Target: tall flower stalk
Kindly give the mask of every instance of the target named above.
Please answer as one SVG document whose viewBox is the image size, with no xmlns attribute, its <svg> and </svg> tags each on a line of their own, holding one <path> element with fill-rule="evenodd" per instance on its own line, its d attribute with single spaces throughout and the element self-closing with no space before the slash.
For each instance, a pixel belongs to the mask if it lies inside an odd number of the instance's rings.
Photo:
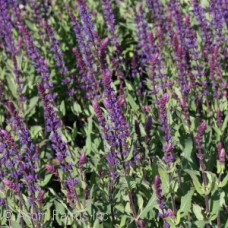
<svg viewBox="0 0 228 228">
<path fill-rule="evenodd" d="M 45 120 L 45 127 L 48 133 L 50 133 L 50 137 L 51 143 L 53 149 L 56 153 L 56 157 L 60 165 L 61 170 L 64 172 L 63 183 L 63 188 L 66 189 L 67 193 L 67 198 L 70 203 L 71 207 L 74 207 L 74 204 L 77 203 L 79 207 L 80 209 L 81 207 L 81 203 L 80 203 L 78 195 L 75 188 L 78 183 L 78 180 L 72 176 L 73 163 L 67 161 L 67 157 L 69 156 L 69 152 L 67 147 L 67 143 L 63 140 L 61 135 L 59 131 L 60 131 L 60 121 L 57 116 L 55 111 L 49 99 L 49 97 L 47 92 L 44 87 L 41 83 L 37 85 L 38 90 L 43 103 Z"/>
<path fill-rule="evenodd" d="M 208 214 L 210 213 L 209 204 L 209 196 L 207 192 L 206 191 L 207 181 L 206 172 L 205 174 L 206 167 L 204 161 L 204 157 L 205 157 L 203 153 L 203 136 L 205 132 L 207 125 L 205 121 L 203 121 L 199 126 L 197 130 L 196 139 L 195 137 L 197 153 L 197 157 L 199 160 L 199 166 L 202 178 L 203 185 L 205 189 L 205 195 L 204 199 L 205 201 L 205 205 L 206 213 Z M 208 224 L 207 227 L 210 227 Z"/>
</svg>

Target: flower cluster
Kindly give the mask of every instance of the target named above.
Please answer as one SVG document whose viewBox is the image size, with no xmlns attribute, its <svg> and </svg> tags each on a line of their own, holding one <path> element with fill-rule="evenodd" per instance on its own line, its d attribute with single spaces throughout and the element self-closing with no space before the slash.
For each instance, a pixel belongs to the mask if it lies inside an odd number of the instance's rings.
<svg viewBox="0 0 228 228">
<path fill-rule="evenodd" d="M 166 144 L 164 146 L 164 158 L 163 156 L 164 161 L 169 163 L 174 161 L 173 149 L 172 138 L 170 130 L 170 127 L 168 123 L 167 111 L 166 106 L 169 100 L 169 95 L 167 94 L 163 94 L 158 103 L 158 108 L 159 118 L 161 122 L 162 126 L 162 130 L 164 134 L 164 139 L 166 142 Z"/>
<path fill-rule="evenodd" d="M 78 21 L 72 13 L 70 13 L 71 23 L 72 26 L 80 49 L 81 55 L 78 53 L 76 49 L 73 50 L 77 58 L 77 63 L 79 67 L 82 78 L 82 86 L 86 92 L 88 98 L 94 98 L 96 95 L 98 88 L 98 83 L 96 77 L 96 72 L 94 68 L 94 64 L 93 53 L 90 47 L 91 43 L 90 45 L 84 38 L 85 32 L 79 21 Z"/>
<path fill-rule="evenodd" d="M 102 4 L 103 13 L 104 17 L 108 30 L 108 31 L 110 34 L 111 35 L 110 40 L 113 46 L 114 47 L 115 47 L 117 52 L 120 53 L 120 45 L 118 37 L 117 32 L 116 26 L 115 19 L 112 8 L 112 2 L 109 0 L 102 0 L 101 4 Z"/>
<path fill-rule="evenodd" d="M 35 201 L 35 196 L 36 192 L 40 191 L 40 187 L 37 184 L 38 179 L 37 170 L 37 165 L 38 155 L 35 150 L 35 148 L 29 134 L 29 131 L 24 123 L 23 117 L 19 116 L 19 115 L 13 103 L 12 102 L 8 102 L 7 101 L 6 106 L 11 115 L 11 119 L 12 125 L 17 131 L 21 148 L 23 152 L 21 155 L 17 153 L 16 158 L 17 158 L 19 163 L 18 168 L 17 175 L 23 174 L 23 176 L 22 177 L 27 185 L 28 191 L 30 194 L 30 198 L 29 200 L 31 204 L 34 204 L 36 200 Z M 2 135 L 8 138 L 8 139 L 11 143 L 13 145 L 9 135 L 7 135 L 5 131 Z M 10 162 L 12 163 L 10 164 L 14 166 L 14 163 Z M 15 150 L 15 145 L 13 148 Z"/>
<path fill-rule="evenodd" d="M 78 183 L 75 178 L 73 178 L 71 174 L 73 166 L 73 163 L 67 161 L 67 157 L 69 156 L 68 148 L 67 147 L 67 143 L 63 140 L 61 135 L 59 131 L 61 126 L 60 124 L 60 120 L 59 120 L 53 107 L 50 102 L 48 94 L 42 84 L 37 84 L 37 87 L 41 98 L 43 103 L 44 110 L 45 122 L 46 130 L 50 133 L 50 137 L 51 143 L 53 149 L 56 153 L 56 157 L 59 162 L 61 170 L 64 172 L 67 177 L 65 181 L 65 187 L 67 190 L 67 197 L 72 207 L 73 207 L 75 201 L 77 201 L 76 192 L 74 187 Z M 46 169 L 56 176 L 58 177 L 58 173 L 54 167 L 48 164 L 47 163 L 46 168 Z"/>
<path fill-rule="evenodd" d="M 129 127 L 121 110 L 120 104 L 118 100 L 114 90 L 111 86 L 111 73 L 110 71 L 106 71 L 103 75 L 104 95 L 103 103 L 104 103 L 106 109 L 107 109 L 110 121 L 110 130 L 112 131 L 115 136 L 113 140 L 114 145 L 116 145 L 116 148 L 119 148 L 119 152 L 122 156 L 126 156 L 128 153 L 127 139 L 129 136 Z"/>
<path fill-rule="evenodd" d="M 59 68 L 59 74 L 63 75 L 64 78 L 62 80 L 63 84 L 67 85 L 68 87 L 68 91 L 70 95 L 73 95 L 75 92 L 74 88 L 71 88 L 70 85 L 71 84 L 73 83 L 73 78 L 69 76 L 69 71 L 66 65 L 63 57 L 63 53 L 60 46 L 60 41 L 57 39 L 55 37 L 54 31 L 48 23 L 49 22 L 44 22 L 44 25 L 47 31 L 48 37 L 50 41 L 50 49 L 53 54 L 56 66 Z"/>
<path fill-rule="evenodd" d="M 199 156 L 202 154 L 203 144 L 202 145 L 203 136 L 205 132 L 207 125 L 205 121 L 203 121 L 199 126 L 197 131 L 196 140 L 196 147 L 198 151 Z"/>
</svg>

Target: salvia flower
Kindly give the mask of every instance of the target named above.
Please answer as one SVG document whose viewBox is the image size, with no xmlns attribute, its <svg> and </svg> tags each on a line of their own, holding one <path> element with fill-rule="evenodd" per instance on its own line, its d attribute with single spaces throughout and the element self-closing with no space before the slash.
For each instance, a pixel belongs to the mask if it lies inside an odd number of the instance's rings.
<svg viewBox="0 0 228 228">
<path fill-rule="evenodd" d="M 169 95 L 167 94 L 163 94 L 161 98 L 159 99 L 158 104 L 158 108 L 159 118 L 162 125 L 162 130 L 164 134 L 164 139 L 166 142 L 166 144 L 164 146 L 164 155 L 163 160 L 166 162 L 172 162 L 174 161 L 173 150 L 172 138 L 170 128 L 168 121 L 167 112 L 166 106 L 169 100 Z"/>
<path fill-rule="evenodd" d="M 199 126 L 197 131 L 196 140 L 196 147 L 200 155 L 202 152 L 203 146 L 202 144 L 203 136 L 205 132 L 207 125 L 205 121 L 203 121 Z"/>
<path fill-rule="evenodd" d="M 187 105 L 185 99 L 181 98 L 179 100 L 182 111 L 183 112 L 189 127 L 190 127 L 190 117 Z"/>
<path fill-rule="evenodd" d="M 186 97 L 189 91 L 188 81 L 187 72 L 187 67 L 185 59 L 185 51 L 182 44 L 181 44 L 177 34 L 174 34 L 173 38 L 174 58 L 174 59 L 177 64 L 177 70 L 178 80 L 181 90 L 182 96 L 185 97 Z"/>
<path fill-rule="evenodd" d="M 7 50 L 8 51 L 11 53 L 15 53 L 15 47 L 13 39 L 12 32 L 13 27 L 12 25 L 10 16 L 8 12 L 7 5 L 7 1 L 3 0 L 0 0 L 0 38 L 4 43 Z"/>
<path fill-rule="evenodd" d="M 117 52 L 120 53 L 120 45 L 119 38 L 118 38 L 116 26 L 115 19 L 112 8 L 112 1 L 110 0 L 102 0 L 101 3 L 103 11 L 103 13 L 106 25 L 107 25 L 108 31 L 110 34 L 110 40 L 112 44 L 116 49 Z"/>
<path fill-rule="evenodd" d="M 17 129 L 18 133 L 18 138 L 19 136 L 20 143 L 26 156 L 26 161 L 28 166 L 30 163 L 30 168 L 33 170 L 37 169 L 36 168 L 36 166 L 34 162 L 37 160 L 37 155 L 35 152 L 35 148 L 30 137 L 29 132 L 29 131 L 24 123 L 24 121 L 22 117 L 20 116 L 19 115 L 13 103 L 14 102 L 7 102 L 6 105 L 11 115 L 12 119 L 13 126 Z"/>
<path fill-rule="evenodd" d="M 223 75 L 221 67 L 219 60 L 218 48 L 216 45 L 213 50 L 213 52 L 209 58 L 209 59 L 210 77 L 213 91 L 213 95 L 218 102 L 220 98 L 221 98 L 223 94 L 222 93 L 225 88 L 227 88 L 227 84 L 223 77 Z"/>
<path fill-rule="evenodd" d="M 116 145 L 115 136 L 113 132 L 109 130 L 112 128 L 108 125 L 100 107 L 100 106 L 96 100 L 94 100 L 93 103 L 93 108 L 96 115 L 103 134 L 102 138 L 104 139 L 105 145 L 104 145 L 107 150 L 108 150 L 108 154 L 106 157 L 107 160 L 110 167 L 110 173 L 111 177 L 114 177 L 115 172 L 114 172 L 116 164 L 118 163 L 117 155 L 116 150 Z"/>
<path fill-rule="evenodd" d="M 68 87 L 68 91 L 72 91 L 70 85 L 71 84 L 73 83 L 73 78 L 69 76 L 69 71 L 66 65 L 63 57 L 63 53 L 61 49 L 59 40 L 57 39 L 56 38 L 53 30 L 49 24 L 47 23 L 49 22 L 44 22 L 45 27 L 50 41 L 50 45 L 51 51 L 53 55 L 55 62 L 55 63 L 59 70 L 59 73 L 65 77 L 62 80 L 63 84 L 67 85 Z"/>
<path fill-rule="evenodd" d="M 224 148 L 222 148 L 219 154 L 219 162 L 223 164 L 225 163 L 225 161 L 226 153 Z"/>
<path fill-rule="evenodd" d="M 148 33 L 149 29 L 148 28 L 148 24 L 145 19 L 145 13 L 143 9 L 143 5 L 141 4 L 140 3 L 139 10 L 136 10 L 136 8 L 134 8 L 135 17 L 135 21 L 137 28 L 138 47 L 141 51 L 141 53 L 139 53 L 144 60 L 143 59 L 143 63 L 147 63 L 151 58 L 151 52 L 153 51 L 149 39 Z"/>
<path fill-rule="evenodd" d="M 100 56 L 101 72 L 102 72 L 106 70 L 107 66 L 106 56 L 107 52 L 107 48 L 109 41 L 108 37 L 106 38 L 103 40 L 102 40 L 100 48 Z"/>
<path fill-rule="evenodd" d="M 178 37 L 178 41 L 179 40 L 181 45 L 184 46 L 185 42 L 184 41 L 185 32 L 184 34 L 184 27 L 182 15 L 180 10 L 179 5 L 175 0 L 171 0 L 170 3 L 170 9 L 175 23 L 176 33 Z"/>
<path fill-rule="evenodd" d="M 154 181 L 154 186 L 157 199 L 157 203 L 158 203 L 161 210 L 163 211 L 165 208 L 164 197 L 162 193 L 161 184 L 161 180 L 159 176 L 157 176 L 159 175 L 155 176 Z"/>
<path fill-rule="evenodd" d="M 204 62 L 202 62 L 201 53 L 200 55 L 200 50 L 197 43 L 197 36 L 196 31 L 192 28 L 191 24 L 190 17 L 188 14 L 185 18 L 185 44 L 187 48 L 190 59 L 189 61 L 192 71 L 191 69 L 191 74 L 193 74 L 194 78 L 193 80 L 190 75 L 190 80 L 192 84 L 192 88 L 196 95 L 197 100 L 198 99 L 208 93 L 207 90 L 205 80 L 203 77 L 204 73 L 203 67 Z M 194 85 L 197 81 L 198 86 Z"/>
<path fill-rule="evenodd" d="M 110 126 L 115 136 L 114 142 L 117 146 L 121 148 L 120 154 L 121 153 L 125 156 L 128 152 L 127 139 L 129 136 L 129 127 L 121 110 L 121 108 L 118 101 L 117 96 L 114 90 L 111 86 L 111 73 L 110 71 L 106 71 L 102 76 L 103 77 L 104 93 L 104 98 L 103 102 L 108 112 L 110 120 L 111 125 Z"/>
<path fill-rule="evenodd" d="M 223 15 L 223 13 L 220 7 L 218 2 L 214 0 L 211 0 L 210 3 L 210 12 L 212 19 L 211 23 L 213 27 L 213 31 L 214 31 L 216 45 L 220 46 L 218 47 L 223 47 L 223 46 L 225 42 L 225 38 L 224 40 L 225 35 L 223 33 L 223 25 L 225 21 Z"/>
<path fill-rule="evenodd" d="M 18 194 L 20 191 L 20 189 L 17 184 L 13 183 L 12 181 L 5 179 L 4 178 L 3 182 L 5 185 L 15 193 Z"/>
<path fill-rule="evenodd" d="M 3 42 L 7 52 L 9 52 L 11 56 L 13 63 L 13 71 L 16 79 L 17 89 L 19 99 L 19 103 L 21 103 L 24 101 L 24 97 L 22 95 L 23 88 L 22 87 L 22 83 L 21 76 L 19 72 L 18 65 L 16 57 L 17 48 L 14 42 L 13 33 L 13 28 L 10 16 L 7 9 L 7 5 L 6 1 L 2 1 L 2 0 L 0 2 L 0 40 L 2 39 Z"/>
<path fill-rule="evenodd" d="M 221 13 L 222 11 L 222 15 L 225 21 L 227 29 L 228 27 L 228 12 L 227 3 L 228 5 L 227 0 L 220 0 L 218 1 L 218 5 L 220 8 Z"/>
<path fill-rule="evenodd" d="M 166 218 L 171 217 L 169 218 L 173 218 L 175 217 L 173 211 L 171 209 L 167 209 L 166 211 L 166 208 L 164 200 L 164 196 L 162 192 L 161 185 L 161 180 L 159 176 L 157 174 L 154 179 L 154 187 L 157 199 L 157 203 L 159 204 L 159 207 L 161 211 L 158 214 L 158 216 L 164 220 L 164 225 L 163 227 L 166 228 L 166 227 L 169 228 L 170 226 L 165 220 Z"/>
<path fill-rule="evenodd" d="M 82 168 L 86 162 L 87 158 L 85 153 L 83 153 L 80 155 L 79 162 L 79 167 Z"/>
<path fill-rule="evenodd" d="M 57 178 L 59 175 L 57 169 L 52 165 L 48 164 L 46 164 L 45 167 L 48 172 L 56 176 Z"/>
<path fill-rule="evenodd" d="M 209 24 L 205 16 L 205 13 L 203 7 L 200 5 L 199 0 L 192 0 L 193 12 L 198 24 L 201 31 L 202 35 L 204 50 L 204 55 L 207 60 L 208 54 L 209 52 L 210 54 L 212 42 L 212 37 L 210 29 Z"/>
<path fill-rule="evenodd" d="M 9 169 L 9 172 L 11 177 L 16 179 L 20 179 L 21 175 L 23 175 L 24 169 L 23 163 L 24 163 L 22 154 L 19 151 L 16 145 L 16 143 L 12 137 L 7 131 L 3 130 L 1 130 L 0 133 L 0 162 L 2 166 L 5 166 L 5 169 Z"/>
<path fill-rule="evenodd" d="M 67 197 L 72 207 L 74 202 L 78 201 L 79 204 L 79 202 L 76 196 L 77 194 L 74 188 L 76 184 L 76 182 L 72 182 L 72 174 L 73 165 L 72 163 L 67 161 L 66 159 L 69 155 L 69 152 L 67 147 L 67 143 L 63 140 L 61 135 L 59 131 L 61 127 L 59 118 L 58 118 L 56 113 L 51 103 L 48 98 L 48 94 L 43 85 L 41 84 L 37 84 L 37 87 L 41 98 L 43 103 L 45 119 L 45 123 L 46 129 L 50 134 L 51 145 L 53 149 L 56 153 L 56 157 L 60 165 L 61 170 L 68 176 L 68 180 L 66 183 L 65 188 L 67 188 Z M 58 177 L 58 174 L 55 168 L 48 164 L 45 166 L 48 171 L 52 173 L 56 176 Z"/>
<path fill-rule="evenodd" d="M 154 25 L 156 26 L 165 27 L 164 18 L 165 20 L 164 16 L 165 17 L 164 7 L 161 2 L 160 0 L 155 1 L 153 0 L 146 0 L 147 5 L 150 11 L 151 11 L 151 15 L 153 22 Z"/>
<path fill-rule="evenodd" d="M 29 32 L 25 26 L 26 25 L 21 24 L 20 27 L 20 31 L 23 35 L 23 36 L 27 51 L 27 53 L 32 62 L 35 69 L 37 73 L 41 75 L 41 78 L 44 84 L 45 89 L 49 89 L 50 90 L 52 88 L 52 84 L 49 77 L 49 72 L 48 67 L 46 62 L 42 57 L 39 52 L 38 49 L 34 44 L 34 42 L 32 37 L 29 33 Z"/>
<path fill-rule="evenodd" d="M 217 156 L 220 163 L 223 164 L 225 163 L 225 159 L 226 153 L 224 148 L 223 147 L 221 142 L 217 144 L 217 155 L 219 156 Z"/>
<path fill-rule="evenodd" d="M 151 137 L 152 123 L 152 116 L 149 116 L 146 121 L 145 126 L 145 130 L 146 134 L 147 142 L 149 142 Z"/>
<path fill-rule="evenodd" d="M 2 173 L 2 177 L 0 177 L 3 181 L 10 189 L 16 193 L 19 193 L 24 186 L 28 191 L 31 204 L 37 201 L 36 200 L 35 194 L 41 190 L 37 184 L 38 176 L 37 178 L 36 167 L 34 163 L 33 163 L 29 154 L 21 153 L 17 148 L 16 143 L 10 134 L 4 130 L 0 130 L 0 155 L 5 155 L 0 157 L 0 163 L 2 167 L 5 167 L 4 171 L 7 171 L 4 173 Z M 28 145 L 30 140 L 28 135 L 28 140 Z M 25 149 L 23 144 L 21 149 Z M 21 179 L 23 181 L 21 184 Z M 20 142 L 21 144 L 21 139 Z"/>
<path fill-rule="evenodd" d="M 95 27 L 93 22 L 92 21 L 92 17 L 88 10 L 88 8 L 86 4 L 85 0 L 79 0 L 78 2 L 79 6 L 79 10 L 81 19 L 83 23 L 84 34 L 85 36 L 88 40 L 90 45 L 91 45 L 94 47 L 97 58 L 99 55 L 99 51 L 98 53 L 99 48 L 98 48 L 100 43 L 100 39 L 97 32 L 95 31 Z"/>
<path fill-rule="evenodd" d="M 93 98 L 96 96 L 98 88 L 98 82 L 96 78 L 96 71 L 94 67 L 94 61 L 93 52 L 90 47 L 91 46 L 84 38 L 83 29 L 80 23 L 72 13 L 70 13 L 71 23 L 72 26 L 74 31 L 81 54 L 80 56 L 75 48 L 73 51 L 78 61 L 77 63 L 79 66 L 80 72 L 82 75 L 82 84 L 84 88 L 87 93 L 87 97 L 89 98 Z M 98 59 L 99 57 L 101 55 L 98 55 Z"/>
<path fill-rule="evenodd" d="M 39 93 L 43 102 L 44 110 L 45 122 L 46 130 L 51 133 L 50 137 L 52 144 L 52 148 L 56 151 L 57 159 L 59 160 L 60 164 L 65 163 L 65 160 L 68 155 L 66 142 L 62 141 L 62 138 L 59 132 L 58 131 L 60 128 L 60 121 L 56 114 L 56 113 L 48 98 L 48 95 L 44 88 L 45 87 L 41 84 L 39 84 L 37 85 Z"/>
</svg>

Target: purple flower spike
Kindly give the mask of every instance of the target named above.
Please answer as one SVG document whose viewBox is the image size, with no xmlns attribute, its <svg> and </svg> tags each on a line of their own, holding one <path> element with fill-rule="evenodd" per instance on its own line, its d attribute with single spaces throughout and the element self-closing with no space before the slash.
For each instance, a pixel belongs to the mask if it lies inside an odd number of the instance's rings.
<svg viewBox="0 0 228 228">
<path fill-rule="evenodd" d="M 3 40 L 5 46 L 7 51 L 8 51 L 11 53 L 15 53 L 16 51 L 16 50 L 13 39 L 12 32 L 13 27 L 11 21 L 11 20 L 7 7 L 7 1 L 3 0 L 0 0 L 0 39 Z"/>
<path fill-rule="evenodd" d="M 226 153 L 224 148 L 222 148 L 219 154 L 219 162 L 223 164 L 225 163 Z"/>
<path fill-rule="evenodd" d="M 205 13 L 203 7 L 200 5 L 199 0 L 192 0 L 193 10 L 194 15 L 201 30 L 203 42 L 204 50 L 204 55 L 207 60 L 208 56 L 208 52 L 209 54 L 211 52 L 212 38 L 212 33 L 211 35 L 209 24 L 205 16 Z"/>
<path fill-rule="evenodd" d="M 163 95 L 158 102 L 158 108 L 159 118 L 162 125 L 162 130 L 164 134 L 164 138 L 166 142 L 166 143 L 164 146 L 164 155 L 163 160 L 168 163 L 173 162 L 175 159 L 173 155 L 173 149 L 172 138 L 170 130 L 170 127 L 168 123 L 168 119 L 167 115 L 166 104 L 168 103 L 169 99 L 169 95 L 167 94 L 163 94 Z"/>
<path fill-rule="evenodd" d="M 65 77 L 62 80 L 63 84 L 67 85 L 68 89 L 68 91 L 70 91 L 72 90 L 70 86 L 71 83 L 72 85 L 73 79 L 73 78 L 69 76 L 69 71 L 66 65 L 63 57 L 63 53 L 61 49 L 59 40 L 55 38 L 55 35 L 53 30 L 49 24 L 47 23 L 49 22 L 44 22 L 44 25 L 47 31 L 48 37 L 50 41 L 51 52 L 52 52 L 55 62 L 56 65 L 59 70 L 59 73 Z"/>
<path fill-rule="evenodd" d="M 163 211 L 165 208 L 164 197 L 162 193 L 161 186 L 161 180 L 159 176 L 157 176 L 159 175 L 155 176 L 154 181 L 154 186 L 157 198 L 157 203 L 158 203 L 161 210 Z"/>
<path fill-rule="evenodd" d="M 78 0 L 80 16 L 83 23 L 84 34 L 87 38 L 89 42 L 89 44 L 93 46 L 95 50 L 97 57 L 99 56 L 98 52 L 98 48 L 100 44 L 100 39 L 97 32 L 95 31 L 95 27 L 92 21 L 92 17 L 88 10 L 88 8 L 86 4 L 85 0 Z"/>
<path fill-rule="evenodd" d="M 108 30 L 110 34 L 110 40 L 112 44 L 116 49 L 116 51 L 120 54 L 121 49 L 120 47 L 120 43 L 118 38 L 116 26 L 115 21 L 115 19 L 112 8 L 112 1 L 110 0 L 103 0 L 101 1 L 103 12 L 103 13 L 106 25 L 107 25 Z"/>
<path fill-rule="evenodd" d="M 24 25 L 21 25 L 20 27 L 20 31 L 23 35 L 23 36 L 27 51 L 27 53 L 33 64 L 37 73 L 41 75 L 41 78 L 44 83 L 44 88 L 50 90 L 52 87 L 52 83 L 50 82 L 49 73 L 48 67 L 46 62 L 42 57 L 39 52 L 37 47 L 34 44 L 33 38 L 32 37 L 27 29 Z"/>
<path fill-rule="evenodd" d="M 86 154 L 82 153 L 80 156 L 79 161 L 79 167 L 82 168 L 86 162 L 87 159 Z"/>
<path fill-rule="evenodd" d="M 129 127 L 121 110 L 121 108 L 116 94 L 114 90 L 111 86 L 111 73 L 110 71 L 106 71 L 102 76 L 103 76 L 104 94 L 104 98 L 103 102 L 108 112 L 110 121 L 112 124 L 110 127 L 116 136 L 115 135 L 114 144 L 118 147 L 122 147 L 122 151 L 121 152 L 124 157 L 125 157 L 128 152 L 128 148 L 127 143 L 126 141 L 129 136 Z"/>
<path fill-rule="evenodd" d="M 49 164 L 46 164 L 45 166 L 46 170 L 57 177 L 59 176 L 58 173 L 58 172 L 54 166 Z"/>
<path fill-rule="evenodd" d="M 4 178 L 3 182 L 7 187 L 11 189 L 14 193 L 18 194 L 20 191 L 20 189 L 18 185 L 9 180 L 5 179 Z"/>
<path fill-rule="evenodd" d="M 164 11 L 164 7 L 161 2 L 160 0 L 155 0 L 157 1 L 151 0 L 146 0 L 147 5 L 150 11 L 151 11 L 151 15 L 154 25 L 159 27 L 163 27 L 165 26 L 164 21 L 164 15 L 165 15 Z"/>
<path fill-rule="evenodd" d="M 205 121 L 203 121 L 198 128 L 196 138 L 196 147 L 198 151 L 199 154 L 202 154 L 203 145 L 202 144 L 203 135 L 204 135 L 207 125 Z"/>
<path fill-rule="evenodd" d="M 226 153 L 224 148 L 223 147 L 221 142 L 217 144 L 218 159 L 221 164 L 224 164 L 225 162 Z"/>
<path fill-rule="evenodd" d="M 141 52 L 139 53 L 143 59 L 143 63 L 148 63 L 152 57 L 151 58 L 153 49 L 150 41 L 148 33 L 149 29 L 148 28 L 148 24 L 145 19 L 145 13 L 143 9 L 143 5 L 141 3 L 138 12 L 135 7 L 134 9 L 135 17 L 135 21 L 137 28 L 138 47 L 139 48 Z"/>
<path fill-rule="evenodd" d="M 92 97 L 92 99 L 96 96 L 98 88 L 98 82 L 96 78 L 96 71 L 94 67 L 94 62 L 93 51 L 91 48 L 91 44 L 87 42 L 84 36 L 85 36 L 82 25 L 80 23 L 72 13 L 70 13 L 71 23 L 72 26 L 74 31 L 81 54 L 75 49 L 73 49 L 73 51 L 77 60 L 77 65 L 80 71 L 82 78 L 82 85 L 85 90 L 87 93 L 87 97 L 91 99 Z M 101 57 L 98 53 L 97 58 Z"/>
<path fill-rule="evenodd" d="M 217 45 L 222 48 L 224 45 L 226 41 L 225 40 L 226 35 L 223 32 L 223 24 L 225 24 L 225 20 L 223 16 L 223 13 L 221 8 L 220 3 L 219 3 L 215 0 L 211 0 L 210 3 L 210 13 L 212 17 L 212 21 L 211 22 L 213 27 L 213 31 L 214 31 L 216 45 Z"/>
</svg>

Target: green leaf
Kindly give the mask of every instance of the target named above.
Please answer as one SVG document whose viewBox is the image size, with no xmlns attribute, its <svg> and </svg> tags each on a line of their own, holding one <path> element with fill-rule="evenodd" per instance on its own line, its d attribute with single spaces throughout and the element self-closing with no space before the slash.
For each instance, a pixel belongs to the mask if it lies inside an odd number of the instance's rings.
<svg viewBox="0 0 228 228">
<path fill-rule="evenodd" d="M 126 227 L 126 221 L 128 217 L 126 215 L 122 215 L 124 216 L 121 216 L 120 226 L 119 227 L 121 228 Z"/>
<path fill-rule="evenodd" d="M 72 108 L 71 108 L 73 113 L 76 115 L 80 114 L 82 111 L 81 106 L 76 102 L 75 101 Z"/>
<path fill-rule="evenodd" d="M 195 204 L 193 204 L 193 211 L 198 221 L 199 220 L 204 220 L 204 218 L 202 214 L 202 209 L 199 205 Z"/>
<path fill-rule="evenodd" d="M 192 162 L 191 154 L 192 154 L 193 147 L 193 143 L 191 139 L 192 138 L 187 138 L 185 141 L 185 145 L 183 153 L 183 157 L 187 160 L 191 162 Z"/>
<path fill-rule="evenodd" d="M 65 208 L 63 204 L 57 201 L 54 201 L 55 207 L 57 212 L 61 213 L 62 214 L 66 213 L 65 212 Z"/>
<path fill-rule="evenodd" d="M 192 197 L 194 193 L 194 189 L 190 189 L 187 193 L 188 194 L 184 195 L 181 199 L 181 201 L 180 210 L 179 208 L 181 215 L 181 217 L 183 217 L 187 215 L 188 215 L 189 211 L 190 212 Z"/>
<path fill-rule="evenodd" d="M 156 205 L 157 204 L 156 201 L 156 196 L 157 195 L 153 194 L 150 199 L 146 206 L 141 212 L 138 217 L 139 218 L 143 219 L 146 218 L 146 217 L 148 213 L 148 212 L 152 211 L 152 210 Z"/>
<path fill-rule="evenodd" d="M 165 194 L 169 192 L 170 185 L 169 182 L 169 178 L 166 168 L 162 165 L 161 164 L 158 168 L 159 175 L 161 179 L 162 190 L 163 194 Z"/>
<path fill-rule="evenodd" d="M 41 131 L 42 133 L 42 127 L 37 125 L 36 126 L 32 126 L 30 131 L 32 138 L 36 137 Z"/>
<path fill-rule="evenodd" d="M 202 0 L 201 3 L 203 7 L 204 8 L 210 7 L 209 6 L 209 1 L 207 0 Z"/>
<path fill-rule="evenodd" d="M 211 193 L 213 194 L 216 190 L 217 190 L 218 186 L 216 183 L 217 178 L 215 174 L 211 172 L 207 171 L 208 172 L 205 172 L 207 176 L 208 182 L 207 187 L 205 191 L 205 195 L 206 193 L 207 195 Z"/>
<path fill-rule="evenodd" d="M 62 116 L 65 116 L 66 114 L 65 104 L 64 100 L 63 100 L 60 105 L 60 110 L 62 114 Z"/>
<path fill-rule="evenodd" d="M 46 209 L 44 213 L 44 223 L 48 221 L 50 221 L 51 218 L 53 214 L 51 214 L 51 208 L 53 204 L 52 202 L 50 203 L 50 202 L 45 205 L 45 209 Z"/>
<path fill-rule="evenodd" d="M 127 101 L 128 101 L 133 110 L 134 112 L 135 110 L 135 112 L 139 110 L 139 107 L 134 100 L 132 96 L 128 93 L 127 97 Z"/>
<path fill-rule="evenodd" d="M 187 172 L 191 177 L 195 188 L 197 192 L 201 195 L 205 194 L 204 193 L 204 192 L 203 188 L 198 179 L 199 172 L 197 171 L 186 169 L 185 172 Z"/>
<path fill-rule="evenodd" d="M 224 191 L 220 193 L 220 207 L 222 207 L 226 205 L 225 198 L 226 195 Z"/>
<path fill-rule="evenodd" d="M 87 138 L 86 139 L 86 148 L 87 154 L 91 154 L 90 153 L 92 149 L 91 132 L 92 134 L 92 117 L 90 117 L 88 121 L 88 127 L 86 131 Z"/>
<path fill-rule="evenodd" d="M 33 217 L 34 216 L 37 216 L 36 215 L 37 214 L 34 215 L 33 214 L 31 213 L 32 214 L 26 213 L 21 213 L 21 215 L 20 215 L 23 219 L 25 222 L 27 226 L 28 227 L 32 227 L 32 221 Z M 39 219 L 38 214 L 37 217 L 34 218 L 38 220 Z"/>
<path fill-rule="evenodd" d="M 210 206 L 211 210 L 210 219 L 212 222 L 215 218 L 216 219 L 218 213 L 220 209 L 220 194 L 218 191 L 210 197 Z"/>
<path fill-rule="evenodd" d="M 93 225 L 93 228 L 101 228 L 104 227 L 100 225 L 100 221 L 97 219 L 96 219 Z"/>
<path fill-rule="evenodd" d="M 12 76 L 13 75 L 9 75 L 6 77 L 8 86 L 13 96 L 13 97 L 17 98 L 17 87 L 15 82 Z"/>
<path fill-rule="evenodd" d="M 196 221 L 194 224 L 199 228 L 205 228 L 206 222 L 204 221 Z"/>
<path fill-rule="evenodd" d="M 120 205 L 116 205 L 115 208 L 116 209 L 121 212 L 124 213 L 124 206 Z"/>
<path fill-rule="evenodd" d="M 128 201 L 125 207 L 125 211 L 127 214 L 131 214 L 132 211 L 131 210 L 130 203 Z"/>
<path fill-rule="evenodd" d="M 40 97 L 36 96 L 32 98 L 31 97 L 27 110 L 25 112 L 25 116 L 29 116 L 28 117 L 34 114 L 32 113 L 35 113 L 35 106 L 37 105 L 39 98 Z"/>
<path fill-rule="evenodd" d="M 219 185 L 220 188 L 224 188 L 222 187 L 227 186 L 228 182 L 228 174 L 227 174 Z"/>
<path fill-rule="evenodd" d="M 138 206 L 141 212 L 141 209 L 142 211 L 144 201 L 141 195 L 137 195 Z"/>
<path fill-rule="evenodd" d="M 226 116 L 223 122 L 222 128 L 222 132 L 224 132 L 227 127 L 228 121 L 228 111 L 226 115 Z"/>
<path fill-rule="evenodd" d="M 11 221 L 11 227 L 14 228 L 20 228 L 21 227 L 20 223 L 15 221 Z M 31 227 L 31 226 L 30 225 L 30 227 Z"/>
<path fill-rule="evenodd" d="M 46 174 L 44 180 L 43 179 L 40 183 L 40 186 L 43 187 L 47 185 L 51 179 L 52 178 L 52 174 Z"/>
</svg>

